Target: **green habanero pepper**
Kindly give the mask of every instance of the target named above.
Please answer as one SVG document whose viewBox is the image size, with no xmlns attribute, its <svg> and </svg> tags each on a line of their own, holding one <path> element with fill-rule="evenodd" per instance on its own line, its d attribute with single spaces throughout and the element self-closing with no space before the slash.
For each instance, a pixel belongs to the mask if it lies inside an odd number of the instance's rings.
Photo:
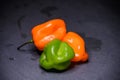
<svg viewBox="0 0 120 80">
<path fill-rule="evenodd" d="M 68 68 L 71 62 L 71 60 L 74 56 L 74 52 L 72 48 L 65 42 L 63 42 L 57 39 L 55 39 L 53 40 L 46 45 L 43 52 L 40 57 L 40 63 L 41 67 L 42 67 L 47 70 L 52 69 L 60 70 L 64 70 Z"/>
</svg>

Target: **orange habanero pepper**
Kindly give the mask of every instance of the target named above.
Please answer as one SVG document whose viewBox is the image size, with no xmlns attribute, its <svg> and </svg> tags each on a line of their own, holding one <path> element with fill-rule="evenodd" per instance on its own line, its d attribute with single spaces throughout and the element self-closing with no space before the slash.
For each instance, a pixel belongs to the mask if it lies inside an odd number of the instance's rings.
<svg viewBox="0 0 120 80">
<path fill-rule="evenodd" d="M 78 33 L 72 32 L 68 32 L 64 38 L 63 37 L 63 41 L 68 43 L 73 49 L 74 50 L 75 56 L 71 61 L 76 62 L 80 61 L 84 62 L 88 60 L 88 55 L 85 50 L 85 43 L 82 37 L 77 34 Z"/>
<path fill-rule="evenodd" d="M 39 50 L 43 50 L 45 45 L 49 42 L 54 39 L 58 39 L 61 40 L 66 34 L 66 29 L 65 22 L 61 19 L 52 19 L 54 20 L 50 20 L 47 22 L 43 23 L 36 26 L 32 29 L 32 37 L 35 45 Z"/>
</svg>

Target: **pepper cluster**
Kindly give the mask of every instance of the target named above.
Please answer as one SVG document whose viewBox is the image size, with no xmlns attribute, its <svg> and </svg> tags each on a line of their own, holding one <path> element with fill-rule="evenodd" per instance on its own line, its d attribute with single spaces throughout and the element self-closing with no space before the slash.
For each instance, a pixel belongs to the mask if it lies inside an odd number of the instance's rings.
<svg viewBox="0 0 120 80">
<path fill-rule="evenodd" d="M 66 27 L 64 20 L 60 19 L 52 19 L 54 20 L 50 20 L 41 24 L 37 25 L 34 27 L 33 28 L 31 32 L 32 32 L 32 40 L 28 41 L 21 45 L 17 48 L 18 50 L 23 46 L 29 43 L 34 43 L 34 44 L 37 48 L 38 50 L 43 51 L 40 57 L 40 60 L 39 60 L 41 67 L 42 67 L 47 70 L 52 69 L 60 70 L 64 70 L 68 68 L 72 61 L 73 62 L 84 62 L 88 60 L 88 55 L 86 51 L 85 50 L 85 43 L 82 37 L 76 33 L 74 32 L 67 32 Z"/>
<path fill-rule="evenodd" d="M 71 62 L 84 62 L 88 60 L 88 55 L 86 51 L 85 50 L 85 43 L 82 37 L 76 33 L 74 32 L 67 32 L 66 30 L 66 26 L 64 20 L 60 19 L 52 19 L 54 20 L 50 20 L 44 23 L 40 24 L 36 26 L 32 29 L 32 35 L 33 41 L 38 50 L 43 50 L 43 53 L 41 54 L 39 62 L 40 62 L 41 67 L 42 67 L 47 70 L 51 69 L 62 70 L 67 69 L 69 66 Z"/>
</svg>

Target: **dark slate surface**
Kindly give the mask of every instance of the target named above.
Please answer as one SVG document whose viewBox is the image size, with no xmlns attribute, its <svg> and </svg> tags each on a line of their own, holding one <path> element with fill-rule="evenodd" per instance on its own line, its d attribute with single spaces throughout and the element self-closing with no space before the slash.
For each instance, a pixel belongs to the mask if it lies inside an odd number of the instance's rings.
<svg viewBox="0 0 120 80">
<path fill-rule="evenodd" d="M 115 0 L 108 0 L 110 1 L 104 0 L 56 0 L 23 0 L 5 1 L 5 0 L 0 2 L 0 38 L 0 80 L 120 80 L 120 45 L 120 14 L 120 3 Z M 16 49 L 19 45 L 26 41 L 31 39 L 31 29 L 36 25 L 48 20 L 52 19 L 54 18 L 60 18 L 65 20 L 68 32 L 69 31 L 73 31 L 79 33 L 85 40 L 86 44 L 86 48 L 89 55 L 89 61 L 86 63 L 82 64 L 78 64 L 66 71 L 62 72 L 48 72 L 39 67 L 39 60 L 40 52 L 38 52 L 35 48 L 33 44 L 27 45 L 22 48 L 25 50 L 19 51 Z"/>
</svg>

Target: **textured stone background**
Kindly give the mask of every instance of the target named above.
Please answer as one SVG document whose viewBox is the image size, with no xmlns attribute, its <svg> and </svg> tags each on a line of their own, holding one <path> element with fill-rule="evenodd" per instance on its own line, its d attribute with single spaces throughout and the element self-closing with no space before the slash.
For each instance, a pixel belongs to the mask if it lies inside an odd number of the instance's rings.
<svg viewBox="0 0 120 80">
<path fill-rule="evenodd" d="M 0 2 L 0 57 L 0 80 L 120 80 L 120 68 L 119 70 L 120 64 L 120 30 L 120 5 L 118 1 L 116 0 L 15 0 L 7 1 L 5 0 Z M 60 18 L 65 20 L 68 32 L 69 31 L 73 31 L 79 33 L 84 39 L 86 43 L 86 48 L 89 55 L 89 61 L 86 63 L 82 64 L 78 64 L 66 71 L 62 72 L 48 72 L 39 67 L 39 57 L 41 52 L 37 51 L 33 44 L 27 45 L 23 47 L 23 50 L 19 51 L 16 48 L 22 43 L 31 39 L 31 29 L 36 25 L 46 21 L 55 18 Z"/>
</svg>

